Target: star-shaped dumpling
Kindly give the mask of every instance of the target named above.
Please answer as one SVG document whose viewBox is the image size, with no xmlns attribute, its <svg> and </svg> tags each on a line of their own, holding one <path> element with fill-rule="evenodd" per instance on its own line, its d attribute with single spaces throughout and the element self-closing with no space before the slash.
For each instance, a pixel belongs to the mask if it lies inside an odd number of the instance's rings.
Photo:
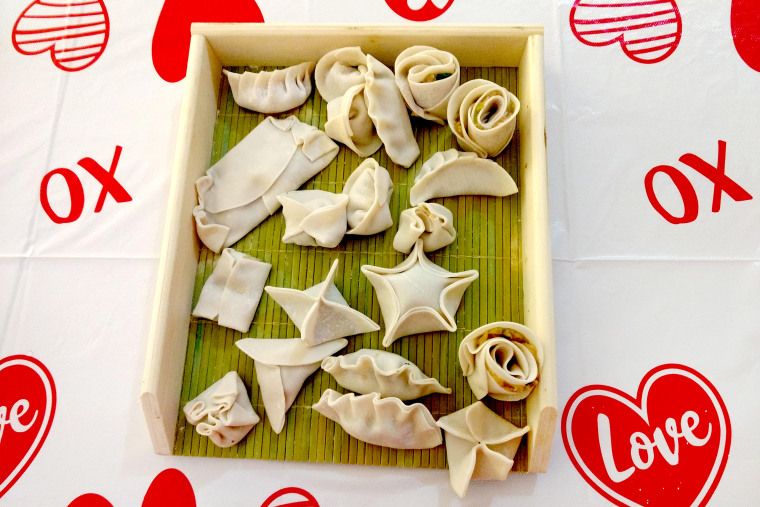
<svg viewBox="0 0 760 507">
<path fill-rule="evenodd" d="M 455 314 L 466 289 L 478 276 L 478 271 L 474 270 L 453 273 L 435 264 L 425 257 L 422 239 L 417 241 L 408 258 L 392 269 L 366 265 L 360 268 L 375 289 L 386 328 L 386 332 L 382 342 L 383 346 L 387 347 L 399 337 L 420 333 L 441 330 L 456 331 Z"/>
<path fill-rule="evenodd" d="M 362 313 L 350 307 L 334 283 L 339 260 L 335 260 L 325 280 L 318 284 L 304 290 L 267 286 L 265 290 L 285 311 L 300 331 L 302 340 L 308 345 L 313 346 L 335 339 L 380 330 L 379 325 Z"/>
</svg>

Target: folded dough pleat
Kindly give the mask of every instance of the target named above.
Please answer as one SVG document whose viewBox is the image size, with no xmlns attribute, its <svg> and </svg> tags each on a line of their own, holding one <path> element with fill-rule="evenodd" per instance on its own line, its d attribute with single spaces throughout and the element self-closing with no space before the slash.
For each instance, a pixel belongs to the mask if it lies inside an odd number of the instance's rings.
<svg viewBox="0 0 760 507">
<path fill-rule="evenodd" d="M 367 157 L 376 152 L 382 145 L 382 141 L 378 136 L 368 112 L 364 94 L 365 84 L 361 83 L 350 88 L 341 96 L 335 98 L 327 103 L 327 113 L 328 119 L 324 127 L 325 131 L 329 137 L 345 145 L 360 156 Z"/>
<path fill-rule="evenodd" d="M 223 73 L 227 75 L 234 100 L 239 106 L 259 112 L 270 114 L 283 112 L 298 107 L 307 100 L 312 90 L 311 81 L 311 73 L 314 68 L 314 62 L 305 62 L 286 68 L 272 71 L 246 72 L 239 74 L 223 69 Z"/>
<path fill-rule="evenodd" d="M 283 243 L 293 243 L 304 246 L 319 246 L 329 248 L 333 248 L 338 245 L 346 233 L 348 196 L 319 190 L 297 190 L 276 196 L 282 205 L 286 226 L 282 239 Z"/>
<path fill-rule="evenodd" d="M 349 343 L 343 338 L 311 347 L 298 338 L 288 339 L 264 338 L 249 338 L 240 340 L 235 343 L 238 348 L 254 360 L 258 383 L 261 389 L 263 402 L 267 416 L 274 431 L 279 434 L 284 427 L 286 414 L 299 392 L 305 380 L 318 369 L 323 359 L 345 347 Z"/>
<path fill-rule="evenodd" d="M 414 207 L 402 211 L 399 218 L 399 227 L 393 241 L 393 248 L 404 253 L 409 253 L 418 239 L 423 240 L 423 251 L 428 252 L 442 248 L 452 243 L 456 237 L 452 212 L 444 206 L 436 203 L 428 203 L 424 202 Z"/>
<path fill-rule="evenodd" d="M 330 101 L 345 94 L 347 90 L 353 86 L 365 83 L 365 76 L 367 72 L 367 56 L 362 52 L 360 46 L 340 48 L 329 52 L 320 58 L 315 67 L 315 81 L 319 93 L 325 101 Z"/>
<path fill-rule="evenodd" d="M 265 283 L 271 269 L 271 264 L 259 260 L 241 252 L 226 247 L 222 253 L 214 269 L 202 288 L 197 304 L 191 315 L 217 321 L 222 326 L 228 327 L 244 333 L 248 331 L 264 290 Z"/>
<path fill-rule="evenodd" d="M 344 186 L 342 193 L 348 196 L 347 215 L 347 222 L 351 229 L 346 233 L 356 235 L 370 235 L 378 233 L 390 227 L 394 223 L 389 208 L 389 201 L 392 194 L 393 185 L 389 172 L 373 159 L 367 159 L 351 173 Z"/>
<path fill-rule="evenodd" d="M 411 46 L 398 55 L 394 67 L 396 82 L 407 105 L 414 115 L 443 125 L 446 121 L 447 107 L 450 98 L 459 85 L 460 79 L 460 69 L 459 62 L 453 54 L 427 46 Z"/>
</svg>

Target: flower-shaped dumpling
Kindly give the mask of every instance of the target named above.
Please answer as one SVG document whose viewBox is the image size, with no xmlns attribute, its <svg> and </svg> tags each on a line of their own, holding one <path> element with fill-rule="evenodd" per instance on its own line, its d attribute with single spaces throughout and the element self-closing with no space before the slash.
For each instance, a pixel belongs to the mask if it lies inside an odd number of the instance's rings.
<svg viewBox="0 0 760 507">
<path fill-rule="evenodd" d="M 502 401 L 517 401 L 526 398 L 538 382 L 543 360 L 543 347 L 541 342 L 531 329 L 523 325 L 511 322 L 494 322 L 480 327 L 465 337 L 460 345 L 458 354 L 463 373 L 477 398 L 481 399 L 487 395 Z"/>
<path fill-rule="evenodd" d="M 447 107 L 450 98 L 459 85 L 460 75 L 460 69 L 459 62 L 453 54 L 428 46 L 415 46 L 408 48 L 398 55 L 394 67 L 396 82 L 407 105 L 414 115 L 443 125 L 446 121 Z"/>
<path fill-rule="evenodd" d="M 346 145 L 350 149 L 362 157 L 368 157 L 377 151 L 382 146 L 382 141 L 376 131 L 372 120 L 369 115 L 364 93 L 365 85 L 360 84 L 351 87 L 342 95 L 328 102 L 327 107 L 327 113 L 328 119 L 324 127 L 325 132 L 331 138 Z"/>
<path fill-rule="evenodd" d="M 519 428 L 502 418 L 479 401 L 452 414 L 441 417 L 436 424 L 444 430 L 451 486 L 460 498 L 465 495 L 471 480 L 505 480 L 514 463 L 514 457 L 524 434 L 530 430 L 529 426 Z"/>
<path fill-rule="evenodd" d="M 503 151 L 513 137 L 520 105 L 516 96 L 497 84 L 483 79 L 476 79 L 462 84 L 451 96 L 447 109 L 448 124 L 454 133 L 460 146 L 465 150 L 474 152 L 481 157 L 494 157 Z"/>
<path fill-rule="evenodd" d="M 184 406 L 183 411 L 188 422 L 196 427 L 196 431 L 200 434 L 209 437 L 214 444 L 220 447 L 229 447 L 239 442 L 260 419 L 253 409 L 245 386 L 236 371 L 231 371 Z"/>
<path fill-rule="evenodd" d="M 452 243 L 456 237 L 452 212 L 444 206 L 436 203 L 423 203 L 412 208 L 402 211 L 399 218 L 399 228 L 393 240 L 393 248 L 404 253 L 409 253 L 414 245 L 417 239 L 421 239 L 423 243 L 423 250 L 427 252 L 439 249 Z"/>
<path fill-rule="evenodd" d="M 227 75 L 234 100 L 241 107 L 268 114 L 279 113 L 298 107 L 306 101 L 312 91 L 311 80 L 311 73 L 314 68 L 314 62 L 305 62 L 286 68 L 272 71 L 246 72 L 239 74 L 226 70 L 222 71 Z"/>
<path fill-rule="evenodd" d="M 373 159 L 367 159 L 352 172 L 347 180 L 342 193 L 348 196 L 347 215 L 348 226 L 352 228 L 346 233 L 357 235 L 370 235 L 378 233 L 390 227 L 394 223 L 389 208 L 389 201 L 392 193 L 393 185 L 390 174 Z"/>
<path fill-rule="evenodd" d="M 319 190 L 297 190 L 278 195 L 277 198 L 282 205 L 286 226 L 282 239 L 283 243 L 292 243 L 304 246 L 320 246 L 328 248 L 332 248 L 338 245 L 346 232 L 346 212 L 348 200 L 348 196 Z"/>
</svg>

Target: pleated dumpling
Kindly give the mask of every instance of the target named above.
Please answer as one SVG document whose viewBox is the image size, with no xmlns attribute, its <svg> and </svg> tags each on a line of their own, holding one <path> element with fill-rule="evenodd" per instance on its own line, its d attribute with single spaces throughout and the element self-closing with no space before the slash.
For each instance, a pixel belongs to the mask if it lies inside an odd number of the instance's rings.
<svg viewBox="0 0 760 507">
<path fill-rule="evenodd" d="M 424 202 L 414 207 L 402 211 L 399 218 L 399 227 L 393 241 L 393 248 L 404 253 L 409 253 L 418 239 L 423 240 L 423 251 L 428 252 L 442 248 L 452 243 L 456 237 L 453 215 L 449 209 L 441 204 Z"/>
<path fill-rule="evenodd" d="M 339 244 L 345 234 L 347 222 L 346 213 L 348 199 L 346 195 L 332 193 L 320 190 L 296 190 L 277 196 L 283 208 L 282 212 L 286 223 L 286 227 L 282 239 L 283 243 L 292 243 L 304 246 L 319 246 L 327 248 L 333 248 Z"/>
<path fill-rule="evenodd" d="M 442 443 L 442 434 L 432 415 L 426 407 L 419 403 L 407 405 L 397 398 L 382 398 L 376 393 L 357 396 L 353 393 L 342 394 L 328 388 L 319 400 L 312 408 L 323 415 L 336 422 L 350 435 L 360 440 L 371 444 L 398 449 L 424 449 L 436 447 Z"/>
<path fill-rule="evenodd" d="M 272 71 L 246 72 L 239 74 L 226 70 L 222 71 L 227 75 L 234 100 L 239 106 L 259 112 L 270 114 L 283 112 L 298 107 L 306 101 L 312 91 L 311 78 L 311 73 L 314 68 L 314 62 L 305 62 L 283 69 L 279 69 Z"/>
<path fill-rule="evenodd" d="M 335 98 L 327 103 L 327 111 L 328 119 L 324 127 L 325 132 L 331 138 L 345 145 L 360 156 L 367 157 L 376 152 L 382 145 L 382 141 L 378 136 L 371 118 L 368 113 L 364 92 L 365 86 L 363 83 L 351 87 L 341 96 Z"/>
<path fill-rule="evenodd" d="M 370 235 L 378 233 L 390 227 L 394 223 L 389 208 L 389 201 L 392 194 L 393 184 L 389 172 L 378 164 L 374 159 L 367 159 L 351 173 L 344 186 L 342 193 L 348 196 L 347 215 L 348 226 L 351 228 L 347 234 L 362 235 Z"/>
<path fill-rule="evenodd" d="M 460 146 L 465 150 L 474 152 L 480 157 L 494 157 L 503 151 L 513 137 L 520 105 L 516 96 L 497 84 L 487 80 L 476 79 L 463 84 L 452 94 L 447 107 L 447 118 L 449 126 L 454 133 Z"/>
<path fill-rule="evenodd" d="M 446 121 L 447 115 L 447 106 L 450 98 L 459 85 L 460 79 L 460 65 L 455 56 L 451 53 L 427 46 L 414 46 L 408 48 L 398 55 L 394 67 L 396 82 L 407 105 L 414 115 L 443 125 Z"/>
<path fill-rule="evenodd" d="M 341 96 L 350 88 L 355 85 L 364 84 L 367 71 L 367 57 L 359 46 L 340 48 L 327 53 L 320 58 L 315 67 L 315 80 L 318 91 L 324 100 L 329 101 Z"/>
<path fill-rule="evenodd" d="M 426 161 L 415 178 L 415 182 L 410 192 L 410 202 L 414 206 L 433 198 L 463 195 L 507 196 L 517 192 L 517 186 L 509 174 L 498 164 L 492 160 L 479 158 L 473 153 L 460 152 L 454 149 L 450 149 L 442 152 L 437 152 Z"/>
<path fill-rule="evenodd" d="M 394 397 L 404 400 L 410 400 L 434 393 L 451 394 L 451 389 L 443 387 L 435 378 L 428 377 L 413 363 L 401 356 L 390 352 L 373 349 L 362 349 L 355 352 L 341 356 L 325 358 L 322 362 L 322 369 L 330 373 L 343 388 L 362 394 L 378 393 L 383 397 Z"/>
</svg>

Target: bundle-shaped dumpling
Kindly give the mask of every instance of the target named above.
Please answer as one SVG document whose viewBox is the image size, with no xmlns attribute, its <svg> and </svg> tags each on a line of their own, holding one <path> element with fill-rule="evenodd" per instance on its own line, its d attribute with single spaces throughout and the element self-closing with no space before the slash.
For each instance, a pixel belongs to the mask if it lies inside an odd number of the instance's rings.
<svg viewBox="0 0 760 507">
<path fill-rule="evenodd" d="M 333 248 L 339 244 L 345 234 L 347 224 L 346 211 L 349 200 L 348 196 L 319 190 L 297 190 L 276 196 L 282 204 L 286 228 L 282 238 L 283 243 L 293 243 L 304 246 L 320 246 L 328 248 Z"/>
<path fill-rule="evenodd" d="M 283 112 L 299 106 L 305 102 L 311 93 L 311 73 L 314 67 L 314 62 L 305 62 L 286 68 L 272 71 L 246 72 L 239 74 L 226 70 L 222 71 L 227 75 L 234 100 L 239 106 L 259 112 L 270 114 Z"/>
<path fill-rule="evenodd" d="M 444 206 L 436 203 L 423 203 L 412 208 L 402 211 L 399 218 L 399 228 L 393 240 L 393 248 L 404 253 L 408 253 L 419 238 L 423 241 L 423 250 L 427 252 L 436 250 L 452 243 L 456 237 L 452 212 Z"/>
<path fill-rule="evenodd" d="M 254 314 L 264 290 L 265 283 L 271 269 L 271 264 L 259 260 L 244 253 L 229 248 L 222 250 L 221 256 L 212 273 L 203 286 L 197 304 L 192 313 L 193 316 L 214 320 L 218 320 L 219 325 L 231 328 L 245 333 L 249 330 Z"/>
<path fill-rule="evenodd" d="M 410 191 L 410 203 L 415 206 L 429 199 L 460 195 L 473 195 L 506 196 L 517 192 L 517 186 L 509 174 L 498 164 L 491 160 L 479 158 L 473 153 L 460 152 L 454 149 L 450 149 L 442 152 L 437 152 L 426 161 L 415 178 L 415 182 Z"/>
<path fill-rule="evenodd" d="M 216 252 L 235 243 L 280 207 L 277 195 L 296 189 L 328 165 L 338 153 L 338 146 L 321 130 L 301 122 L 294 116 L 279 120 L 269 116 L 196 181 L 199 205 L 193 210 L 198 236 L 208 248 Z"/>
<path fill-rule="evenodd" d="M 333 376 L 341 387 L 362 394 L 378 393 L 383 397 L 394 397 L 404 400 L 415 399 L 433 393 L 451 394 L 451 389 L 442 387 L 437 379 L 428 377 L 414 364 L 403 357 L 386 351 L 371 349 L 361 349 L 355 352 L 341 356 L 325 358 L 322 362 L 322 368 Z"/>
<path fill-rule="evenodd" d="M 459 348 L 459 359 L 464 375 L 477 398 L 481 399 L 487 395 L 502 401 L 517 401 L 526 398 L 538 382 L 543 360 L 543 347 L 541 342 L 531 329 L 523 325 L 511 322 L 494 322 L 480 327 L 464 338 Z"/>
<path fill-rule="evenodd" d="M 462 84 L 451 96 L 447 109 L 448 124 L 454 133 L 460 146 L 465 150 L 474 152 L 481 157 L 494 157 L 503 151 L 513 136 L 520 107 L 517 97 L 496 83 L 482 79 L 476 79 Z"/>
<path fill-rule="evenodd" d="M 465 495 L 471 480 L 505 480 L 514 463 L 514 458 L 523 435 L 529 431 L 530 427 L 519 428 L 499 416 L 479 401 L 454 413 L 441 417 L 436 423 L 445 431 L 447 455 L 451 486 L 460 498 Z"/>
<path fill-rule="evenodd" d="M 409 108 L 414 115 L 443 125 L 446 121 L 447 107 L 450 98 L 459 85 L 460 77 L 460 69 L 459 62 L 453 54 L 428 46 L 415 46 L 408 48 L 398 55 L 394 67 L 396 82 Z"/>
<path fill-rule="evenodd" d="M 312 408 L 323 415 L 336 422 L 350 435 L 362 441 L 379 446 L 402 449 L 424 449 L 436 447 L 442 443 L 441 431 L 427 408 L 419 402 L 408 406 L 397 398 L 381 398 L 378 393 L 356 396 L 353 392 L 343 395 L 328 388 L 319 400 Z"/>
<path fill-rule="evenodd" d="M 371 118 L 368 113 L 364 92 L 365 87 L 363 83 L 351 87 L 342 95 L 328 102 L 327 107 L 328 120 L 325 124 L 324 129 L 328 136 L 337 141 L 344 144 L 350 149 L 362 157 L 368 157 L 377 151 L 383 143 L 378 136 Z"/>
<path fill-rule="evenodd" d="M 239 442 L 260 420 L 252 407 L 246 388 L 236 371 L 230 371 L 224 376 L 183 407 L 183 411 L 188 422 L 196 427 L 196 431 L 200 434 L 208 437 L 216 445 L 220 447 L 229 447 Z"/>
<path fill-rule="evenodd" d="M 390 227 L 394 223 L 389 208 L 389 201 L 394 187 L 389 173 L 373 159 L 367 159 L 351 173 L 345 184 L 342 193 L 348 196 L 347 215 L 348 226 L 351 227 L 347 234 L 364 235 L 370 235 L 378 233 Z"/>
<path fill-rule="evenodd" d="M 315 66 L 315 81 L 319 93 L 325 101 L 330 101 L 343 95 L 347 90 L 353 86 L 365 83 L 365 76 L 367 72 L 367 57 L 362 51 L 360 47 L 344 47 L 329 52 L 322 56 Z"/>
</svg>

